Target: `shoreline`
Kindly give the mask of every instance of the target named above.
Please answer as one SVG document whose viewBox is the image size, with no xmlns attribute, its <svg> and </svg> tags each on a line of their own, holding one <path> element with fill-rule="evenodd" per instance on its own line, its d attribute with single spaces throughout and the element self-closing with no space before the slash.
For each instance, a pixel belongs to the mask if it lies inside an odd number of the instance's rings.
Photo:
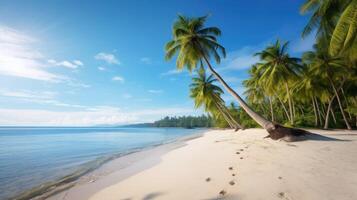
<svg viewBox="0 0 357 200">
<path fill-rule="evenodd" d="M 18 200 L 27 199 L 51 199 L 52 196 L 58 195 L 70 189 L 78 184 L 82 184 L 88 182 L 92 182 L 96 181 L 96 177 L 101 176 L 106 176 L 110 172 L 103 172 L 102 168 L 112 168 L 113 170 L 112 164 L 114 163 L 130 160 L 134 162 L 146 152 L 156 152 L 156 151 L 164 153 L 166 151 L 179 145 L 184 145 L 184 142 L 199 137 L 201 137 L 206 130 L 200 132 L 170 140 L 160 143 L 141 148 L 137 148 L 131 149 L 127 151 L 101 157 L 98 158 L 82 165 L 83 166 L 76 170 L 72 173 L 57 180 L 52 181 L 41 184 L 23 192 L 20 194 L 11 198 L 12 199 L 20 199 Z"/>
</svg>

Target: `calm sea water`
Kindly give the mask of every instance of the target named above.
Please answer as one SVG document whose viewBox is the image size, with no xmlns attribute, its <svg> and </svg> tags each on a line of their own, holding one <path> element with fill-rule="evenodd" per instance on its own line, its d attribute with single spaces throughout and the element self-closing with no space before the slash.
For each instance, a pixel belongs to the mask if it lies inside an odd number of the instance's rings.
<svg viewBox="0 0 357 200">
<path fill-rule="evenodd" d="M 147 147 L 164 143 L 202 131 L 198 129 L 160 128 L 0 128 L 0 199 L 7 199 L 24 191 L 49 181 L 53 181 L 72 173 L 94 160 L 115 155 L 119 153 L 125 153 Z"/>
</svg>

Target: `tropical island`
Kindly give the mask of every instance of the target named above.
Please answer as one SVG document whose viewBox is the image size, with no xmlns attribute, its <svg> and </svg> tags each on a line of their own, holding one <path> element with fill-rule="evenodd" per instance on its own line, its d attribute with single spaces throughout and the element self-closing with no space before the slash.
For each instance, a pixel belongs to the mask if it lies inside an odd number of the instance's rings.
<svg viewBox="0 0 357 200">
<path fill-rule="evenodd" d="M 116 115 L 121 110 L 105 107 L 86 108 L 88 112 L 95 112 L 96 120 L 114 122 L 108 127 L 88 127 L 69 130 L 29 129 L 25 139 L 20 137 L 20 146 L 35 140 L 34 158 L 26 158 L 23 170 L 29 170 L 27 164 L 47 153 L 39 148 L 47 145 L 54 152 L 40 163 L 33 164 L 45 168 L 32 172 L 34 177 L 10 169 L 12 151 L 16 153 L 13 137 L 18 130 L 0 129 L 0 134 L 7 142 L 4 161 L 9 161 L 10 165 L 2 164 L 8 171 L 3 175 L 6 185 L 1 188 L 6 198 L 22 200 L 33 199 L 64 200 L 172 200 L 223 199 L 236 200 L 240 199 L 255 200 L 262 199 L 303 200 L 330 199 L 353 200 L 357 199 L 357 46 L 357 0 L 307 0 L 300 5 L 300 14 L 309 17 L 300 34 L 302 39 L 313 38 L 312 47 L 299 53 L 290 51 L 294 44 L 277 36 L 251 54 L 255 61 L 248 66 L 245 78 L 239 77 L 244 91 L 238 91 L 221 65 L 228 57 L 224 38 L 226 33 L 219 28 L 219 21 L 215 21 L 215 14 L 200 15 L 178 14 L 172 23 L 169 38 L 163 46 L 165 61 L 175 63 L 170 72 L 161 74 L 160 78 L 173 74 L 184 73 L 190 80 L 186 87 L 178 86 L 185 89 L 195 110 L 199 111 L 198 115 L 175 113 L 179 109 L 141 110 L 136 112 L 143 116 L 159 112 L 161 117 L 151 121 L 138 119 L 131 113 Z M 129 94 L 123 94 L 123 98 L 141 108 L 141 103 L 152 100 L 143 98 L 138 101 Z M 121 63 L 113 55 L 97 54 L 98 60 L 109 60 L 113 65 Z M 164 91 L 151 89 L 148 93 L 162 97 Z M 117 76 L 111 80 L 124 83 L 124 78 Z M 141 61 L 149 65 L 154 62 L 145 57 Z M 117 126 L 118 117 L 128 123 Z M 11 184 L 18 174 L 23 179 Z M 33 181 L 39 183 L 34 187 L 25 184 Z M 130 124 L 132 118 L 143 123 Z M 81 109 L 82 105 L 72 105 L 73 109 Z M 86 122 L 92 119 L 84 117 L 80 122 Z M 104 109 L 110 117 L 101 115 Z M 44 173 L 52 179 L 42 178 Z M 17 184 L 27 189 L 19 190 Z M 44 98 L 49 103 L 58 103 Z M 65 150 L 56 152 L 56 148 Z M 102 66 L 101 71 L 108 70 Z M 67 169 L 70 173 L 63 175 Z M 68 119 L 67 114 L 62 120 Z M 136 85 L 135 81 L 128 83 Z"/>
<path fill-rule="evenodd" d="M 165 46 L 166 60 L 175 59 L 177 70 L 188 70 L 191 75 L 190 94 L 196 108 L 202 108 L 208 114 L 200 117 L 166 117 L 149 125 L 156 127 L 219 127 L 228 129 L 205 132 L 203 137 L 186 142 L 186 146 L 174 150 L 163 155 L 159 164 L 102 189 L 88 199 L 94 200 L 111 199 L 194 199 L 349 199 L 355 199 L 357 194 L 352 185 L 357 185 L 356 133 L 357 119 L 357 50 L 357 17 L 357 1 L 317 1 L 309 0 L 301 6 L 301 14 L 312 13 L 309 21 L 301 34 L 303 38 L 314 33 L 316 39 L 312 50 L 302 53 L 302 57 L 294 57 L 289 54 L 289 42 L 278 39 L 254 54 L 259 60 L 248 69 L 249 77 L 243 81 L 245 97 L 241 97 L 225 80 L 215 68 L 226 55 L 224 44 L 220 43 L 221 30 L 214 26 L 207 26 L 208 20 L 214 16 L 191 17 L 179 15 L 172 27 L 172 39 Z M 234 101 L 228 102 L 222 97 L 225 92 L 233 96 Z M 74 198 L 81 188 L 75 188 L 68 194 Z M 297 143 L 286 143 L 281 140 Z M 114 179 L 109 177 L 106 181 Z"/>
</svg>

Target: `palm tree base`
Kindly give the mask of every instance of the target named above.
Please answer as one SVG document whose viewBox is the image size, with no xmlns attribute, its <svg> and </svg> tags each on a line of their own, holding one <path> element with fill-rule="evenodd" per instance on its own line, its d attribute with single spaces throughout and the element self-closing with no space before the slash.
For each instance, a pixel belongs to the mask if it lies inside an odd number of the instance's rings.
<svg viewBox="0 0 357 200">
<path fill-rule="evenodd" d="M 284 126 L 277 124 L 272 124 L 274 125 L 266 129 L 269 134 L 267 137 L 269 137 L 274 140 L 282 139 L 290 142 L 297 141 L 300 139 L 296 137 L 298 137 L 305 136 L 303 135 L 309 134 L 309 132 L 301 129 L 284 127 Z"/>
</svg>

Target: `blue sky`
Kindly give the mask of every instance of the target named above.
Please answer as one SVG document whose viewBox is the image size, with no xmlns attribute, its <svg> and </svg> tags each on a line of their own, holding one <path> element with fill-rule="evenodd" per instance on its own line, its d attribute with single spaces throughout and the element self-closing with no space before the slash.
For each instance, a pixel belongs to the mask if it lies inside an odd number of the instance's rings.
<svg viewBox="0 0 357 200">
<path fill-rule="evenodd" d="M 200 0 L 160 1 L 156 0 L 128 1 L 53 1 L 30 0 L 24 1 L 13 0 L 0 2 L 0 125 L 48 125 L 83 126 L 103 124 L 121 124 L 153 121 L 167 115 L 201 114 L 200 110 L 194 110 L 192 101 L 189 97 L 190 76 L 187 72 L 177 73 L 174 61 L 168 62 L 164 60 L 164 46 L 171 36 L 171 26 L 178 13 L 190 16 L 210 15 L 208 24 L 219 27 L 223 34 L 219 40 L 228 52 L 227 58 L 216 67 L 226 80 L 241 94 L 244 90 L 240 83 L 248 76 L 246 72 L 250 65 L 258 60 L 251 55 L 278 38 L 290 41 L 290 53 L 295 56 L 311 48 L 314 38 L 310 37 L 302 40 L 300 36 L 301 31 L 307 20 L 307 16 L 301 16 L 298 11 L 303 0 L 266 0 L 236 1 Z M 232 101 L 227 94 L 225 100 Z"/>
</svg>

